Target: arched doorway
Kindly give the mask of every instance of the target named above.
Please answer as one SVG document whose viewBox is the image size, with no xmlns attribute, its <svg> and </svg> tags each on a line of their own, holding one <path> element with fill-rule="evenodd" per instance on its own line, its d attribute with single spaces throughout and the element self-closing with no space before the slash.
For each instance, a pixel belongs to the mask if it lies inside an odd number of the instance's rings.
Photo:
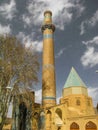
<svg viewBox="0 0 98 130">
<path fill-rule="evenodd" d="M 70 126 L 70 130 L 79 130 L 79 125 L 77 123 L 73 122 Z"/>
<path fill-rule="evenodd" d="M 62 120 L 62 112 L 60 108 L 57 108 L 55 112 Z"/>
<path fill-rule="evenodd" d="M 48 110 L 46 115 L 49 121 L 51 121 L 51 111 Z"/>
<path fill-rule="evenodd" d="M 62 115 L 62 110 L 59 108 L 57 108 L 55 112 L 55 124 L 59 130 L 60 129 L 61 129 L 62 124 L 63 126 Z"/>
<path fill-rule="evenodd" d="M 85 129 L 86 130 L 97 130 L 97 128 L 96 124 L 90 121 L 86 124 Z"/>
<path fill-rule="evenodd" d="M 27 108 L 24 102 L 22 102 L 19 106 L 19 130 L 26 130 L 26 120 L 27 112 Z"/>
</svg>

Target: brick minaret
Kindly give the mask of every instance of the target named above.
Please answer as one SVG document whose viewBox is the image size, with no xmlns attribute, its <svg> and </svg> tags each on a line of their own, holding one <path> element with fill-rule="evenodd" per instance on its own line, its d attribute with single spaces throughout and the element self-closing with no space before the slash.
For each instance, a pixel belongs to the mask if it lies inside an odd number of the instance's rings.
<svg viewBox="0 0 98 130">
<path fill-rule="evenodd" d="M 56 103 L 56 89 L 55 76 L 55 72 L 54 57 L 54 41 L 53 34 L 55 30 L 55 26 L 52 23 L 52 13 L 51 11 L 47 11 L 45 12 L 44 13 L 44 22 L 41 29 L 42 29 L 43 37 L 43 61 L 42 76 L 42 104 L 43 108 L 54 106 Z"/>
</svg>

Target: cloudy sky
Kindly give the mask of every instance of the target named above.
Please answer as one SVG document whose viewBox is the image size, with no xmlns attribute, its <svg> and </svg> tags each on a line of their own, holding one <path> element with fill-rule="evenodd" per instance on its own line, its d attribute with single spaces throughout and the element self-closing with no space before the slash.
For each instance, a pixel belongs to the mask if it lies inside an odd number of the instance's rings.
<svg viewBox="0 0 98 130">
<path fill-rule="evenodd" d="M 64 85 L 70 70 L 72 66 L 74 67 L 80 76 L 87 86 L 88 88 L 89 95 L 93 97 L 94 104 L 96 104 L 98 100 L 97 98 L 98 96 L 98 73 L 95 73 L 96 70 L 98 70 L 98 0 L 0 0 L 0 34 L 4 34 L 8 33 L 9 34 L 14 35 L 22 41 L 26 46 L 30 46 L 32 43 L 32 45 L 39 54 L 39 59 L 41 65 L 42 61 L 42 53 L 43 49 L 42 36 L 41 29 L 40 29 L 43 22 L 43 15 L 44 11 L 49 10 L 51 10 L 53 14 L 53 22 L 56 26 L 56 30 L 54 35 L 55 47 L 55 60 L 56 76 L 57 98 L 61 97 L 63 87 Z M 40 66 L 39 77 L 39 81 L 38 86 L 34 87 L 36 91 L 37 102 L 40 102 L 41 98 L 38 98 L 41 93 L 41 77 L 42 71 Z"/>
</svg>

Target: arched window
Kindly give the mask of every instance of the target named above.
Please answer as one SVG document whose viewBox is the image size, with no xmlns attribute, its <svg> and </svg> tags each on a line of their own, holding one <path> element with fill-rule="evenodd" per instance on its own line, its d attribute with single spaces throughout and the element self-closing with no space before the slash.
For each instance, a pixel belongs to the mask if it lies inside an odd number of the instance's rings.
<svg viewBox="0 0 98 130">
<path fill-rule="evenodd" d="M 62 126 L 63 125 L 62 116 L 62 110 L 59 108 L 57 108 L 55 112 L 55 125 L 57 126 Z M 60 128 L 61 128 L 62 127 L 60 127 Z"/>
<path fill-rule="evenodd" d="M 76 101 L 76 105 L 80 106 L 80 100 L 78 98 Z"/>
<path fill-rule="evenodd" d="M 51 111 L 49 109 L 46 114 L 45 120 L 46 126 L 45 124 L 46 129 L 52 130 L 51 129 L 51 119 L 52 121 L 51 116 Z"/>
<path fill-rule="evenodd" d="M 70 130 L 79 130 L 79 125 L 77 123 L 73 122 L 70 126 Z"/>
<path fill-rule="evenodd" d="M 55 112 L 56 112 L 58 116 L 62 119 L 62 112 L 60 108 L 57 108 Z"/>
<path fill-rule="evenodd" d="M 97 128 L 96 124 L 90 121 L 86 124 L 86 127 L 85 125 L 86 130 L 92 130 L 90 129 L 94 130 L 97 130 Z"/>
</svg>

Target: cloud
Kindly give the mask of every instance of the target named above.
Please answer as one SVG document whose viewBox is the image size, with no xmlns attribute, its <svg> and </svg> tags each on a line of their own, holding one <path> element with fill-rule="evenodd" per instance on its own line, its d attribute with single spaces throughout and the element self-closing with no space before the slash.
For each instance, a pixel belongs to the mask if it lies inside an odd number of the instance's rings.
<svg viewBox="0 0 98 130">
<path fill-rule="evenodd" d="M 38 89 L 40 90 L 35 91 L 35 102 L 37 103 L 41 103 L 42 99 L 42 89 Z"/>
<path fill-rule="evenodd" d="M 34 1 L 30 0 L 29 0 L 27 8 L 28 11 L 29 12 L 23 15 L 23 20 L 26 25 L 31 26 L 32 24 L 35 25 L 39 26 L 43 19 L 43 12 L 47 10 L 51 10 L 53 13 L 53 20 L 56 25 L 56 27 L 62 30 L 64 30 L 64 27 L 65 25 L 70 23 L 72 19 L 74 13 L 76 13 L 78 17 L 79 16 L 80 16 L 84 10 L 85 9 L 83 5 L 82 4 L 81 2 L 80 4 L 80 0 L 72 0 L 74 1 L 66 0 L 59 1 L 57 0 L 50 0 L 52 1 L 48 0 L 47 1 L 45 0 L 37 0 L 39 1 L 33 0 Z"/>
<path fill-rule="evenodd" d="M 43 42 L 38 40 L 33 40 L 32 38 L 36 37 L 33 35 L 36 35 L 32 33 L 31 35 L 26 35 L 22 32 L 18 32 L 20 33 L 17 35 L 18 40 L 19 38 L 25 46 L 27 48 L 31 47 L 29 48 L 32 49 L 35 51 L 40 53 L 41 51 L 42 53 L 43 47 Z"/>
<path fill-rule="evenodd" d="M 81 23 L 80 28 L 80 35 L 82 35 L 87 31 L 85 30 L 93 27 L 97 25 L 98 21 L 98 10 L 97 10 L 90 19 L 87 19 Z"/>
<path fill-rule="evenodd" d="M 92 26 L 93 26 L 97 25 L 98 21 L 98 9 L 93 16 L 94 17 L 91 17 L 89 22 L 88 23 Z"/>
<path fill-rule="evenodd" d="M 43 42 L 41 41 L 35 40 L 37 41 L 31 41 L 33 40 L 29 39 L 28 40 L 24 42 L 26 48 L 29 48 L 35 51 L 36 52 L 37 52 L 41 53 L 43 49 Z"/>
<path fill-rule="evenodd" d="M 86 30 L 85 29 L 85 25 L 86 21 L 84 22 L 82 22 L 80 26 L 80 35 L 83 35 L 84 34 Z"/>
<path fill-rule="evenodd" d="M 93 67 L 98 64 L 98 50 L 95 48 L 98 48 L 98 36 L 95 37 L 91 40 L 85 42 L 84 40 L 82 43 L 85 44 L 86 48 L 86 50 L 82 56 L 81 58 L 81 62 L 83 65 L 83 66 L 87 67 L 85 66 Z"/>
<path fill-rule="evenodd" d="M 27 16 L 24 14 L 23 14 L 22 18 L 25 24 L 26 23 L 25 25 L 24 23 L 24 27 L 27 27 L 27 25 L 30 26 L 32 18 L 31 20 L 31 17 Z"/>
<path fill-rule="evenodd" d="M 42 89 L 38 89 L 40 90 L 35 91 L 35 102 L 37 103 L 41 103 L 42 101 Z M 57 100 L 57 104 L 59 104 L 59 101 L 61 97 L 57 97 L 56 102 Z"/>
<path fill-rule="evenodd" d="M 25 33 L 21 32 L 20 31 L 16 37 L 20 39 L 21 41 L 22 39 L 24 43 L 26 37 Z"/>
<path fill-rule="evenodd" d="M 66 49 L 67 48 L 64 48 L 60 49 L 60 51 L 56 54 L 55 58 L 59 58 L 64 52 Z"/>
<path fill-rule="evenodd" d="M 34 50 L 36 50 L 38 52 L 42 52 L 43 48 L 43 42 L 41 41 L 35 41 L 33 42 L 32 43 L 33 48 L 34 46 Z"/>
<path fill-rule="evenodd" d="M 96 86 L 95 88 L 89 87 L 88 90 L 89 97 L 90 95 L 92 97 L 94 106 L 96 106 L 96 105 L 98 101 L 98 88 Z"/>
<path fill-rule="evenodd" d="M 0 24 L 0 34 L 7 34 L 11 33 L 11 30 L 10 25 L 4 26 Z"/>
<path fill-rule="evenodd" d="M 94 44 L 98 45 L 98 36 L 96 36 L 91 40 L 85 42 L 85 41 L 82 42 L 86 45 L 94 45 Z"/>
<path fill-rule="evenodd" d="M 62 97 L 57 97 L 56 101 L 58 105 L 60 102 L 60 98 Z"/>
<path fill-rule="evenodd" d="M 15 16 L 15 14 L 17 10 L 16 9 L 16 5 L 15 0 L 10 0 L 10 3 L 3 3 L 0 7 L 0 14 L 6 19 L 12 20 Z"/>
</svg>

